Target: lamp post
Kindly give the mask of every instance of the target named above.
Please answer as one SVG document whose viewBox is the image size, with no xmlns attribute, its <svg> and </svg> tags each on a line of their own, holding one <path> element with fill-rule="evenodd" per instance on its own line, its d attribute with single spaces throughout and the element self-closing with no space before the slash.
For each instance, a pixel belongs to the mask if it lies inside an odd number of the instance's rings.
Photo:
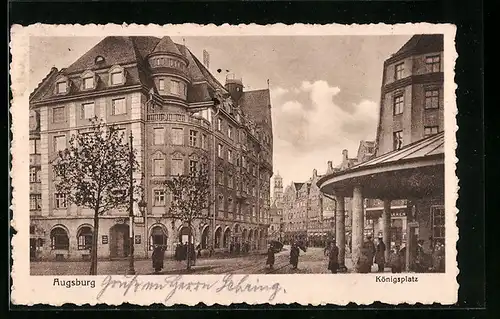
<svg viewBox="0 0 500 319">
<path fill-rule="evenodd" d="M 130 132 L 129 139 L 130 148 L 129 157 L 129 166 L 130 164 L 129 173 L 129 184 L 130 182 L 129 189 L 129 268 L 127 272 L 128 275 L 135 275 L 134 260 L 134 220 L 133 205 L 134 201 L 133 194 L 134 190 L 133 179 L 133 163 L 134 159 L 133 154 L 133 137 L 132 132 Z"/>
</svg>

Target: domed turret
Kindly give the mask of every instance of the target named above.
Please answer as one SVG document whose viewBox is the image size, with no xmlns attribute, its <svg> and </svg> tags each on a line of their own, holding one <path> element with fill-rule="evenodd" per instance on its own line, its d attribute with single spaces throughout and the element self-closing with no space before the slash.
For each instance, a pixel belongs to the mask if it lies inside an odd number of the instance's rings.
<svg viewBox="0 0 500 319">
<path fill-rule="evenodd" d="M 243 94 L 243 83 L 241 78 L 236 78 L 234 74 L 233 74 L 226 76 L 226 80 L 225 87 L 229 92 L 234 102 L 237 104 Z"/>
<path fill-rule="evenodd" d="M 181 52 L 176 44 L 174 43 L 170 37 L 166 36 L 160 40 L 152 52 L 148 55 L 148 60 L 152 75 L 156 88 L 156 90 L 160 95 L 176 97 L 177 98 L 186 99 L 187 93 L 187 86 L 190 81 L 187 70 L 188 60 Z"/>
</svg>

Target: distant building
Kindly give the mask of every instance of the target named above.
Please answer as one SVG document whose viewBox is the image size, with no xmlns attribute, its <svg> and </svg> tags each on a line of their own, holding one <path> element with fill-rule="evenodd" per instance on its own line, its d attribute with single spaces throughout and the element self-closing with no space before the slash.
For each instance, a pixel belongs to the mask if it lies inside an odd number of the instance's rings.
<svg viewBox="0 0 500 319">
<path fill-rule="evenodd" d="M 145 187 L 146 214 L 134 226 L 134 241 L 130 243 L 128 210 L 111 210 L 100 219 L 98 257 L 103 258 L 120 258 L 128 255 L 130 245 L 134 245 L 136 256 L 147 257 L 154 244 L 167 245 L 168 252 L 172 252 L 175 243 L 187 241 L 187 236 L 191 231 L 195 242 L 206 248 L 213 245 L 216 251 L 229 249 L 230 242 L 250 241 L 252 249 L 264 249 L 266 244 L 270 203 L 270 178 L 272 174 L 272 151 L 273 140 L 269 89 L 246 91 L 240 78 L 228 77 L 224 86 L 208 71 L 209 53 L 204 52 L 204 66 L 185 45 L 175 43 L 168 37 L 106 37 L 64 70 L 52 69 L 30 96 L 30 242 L 32 259 L 77 259 L 88 258 L 93 232 L 93 211 L 67 203 L 65 194 L 55 192 L 51 163 L 58 151 L 66 148 L 71 135 L 85 131 L 90 125 L 89 119 L 96 116 L 123 129 L 126 137 L 132 131 L 141 169 L 135 176 Z M 184 174 L 197 167 L 205 167 L 210 171 L 211 191 L 215 204 L 211 205 L 210 220 L 198 222 L 190 229 L 179 221 L 169 219 L 165 214 L 169 209 L 170 197 L 162 183 L 173 175 Z"/>
</svg>

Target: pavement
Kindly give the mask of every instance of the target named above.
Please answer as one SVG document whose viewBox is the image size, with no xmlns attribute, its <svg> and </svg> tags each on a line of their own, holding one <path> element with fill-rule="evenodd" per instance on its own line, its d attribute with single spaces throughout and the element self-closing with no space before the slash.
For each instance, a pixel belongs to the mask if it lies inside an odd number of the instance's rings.
<svg viewBox="0 0 500 319">
<path fill-rule="evenodd" d="M 294 270 L 289 263 L 289 251 L 286 246 L 283 250 L 275 255 L 275 263 L 273 271 L 265 265 L 267 256 L 261 254 L 241 256 L 230 258 L 201 258 L 196 261 L 196 265 L 189 271 L 186 270 L 186 261 L 179 262 L 167 257 L 164 262 L 164 270 L 157 274 L 225 274 L 229 273 L 236 274 L 281 274 L 306 273 L 310 274 L 319 273 L 330 273 L 327 268 L 328 262 L 328 257 L 324 256 L 323 249 L 314 247 L 308 248 L 306 252 L 301 251 L 300 253 L 298 268 Z M 31 275 L 87 275 L 89 271 L 90 263 L 86 261 L 69 261 L 61 262 L 52 261 L 48 262 L 30 262 L 30 269 Z M 98 275 L 125 275 L 129 267 L 129 260 L 103 260 L 98 262 L 97 271 Z M 142 275 L 154 274 L 151 260 L 142 259 L 135 261 L 134 266 L 136 273 Z M 346 256 L 346 267 L 352 270 L 352 264 L 349 257 Z M 376 264 L 371 271 L 375 272 Z"/>
</svg>

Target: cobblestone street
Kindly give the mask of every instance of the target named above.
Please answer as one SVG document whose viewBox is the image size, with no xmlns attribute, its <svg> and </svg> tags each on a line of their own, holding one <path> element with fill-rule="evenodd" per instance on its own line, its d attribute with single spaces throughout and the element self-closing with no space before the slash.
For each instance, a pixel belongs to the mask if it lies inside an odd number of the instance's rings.
<svg viewBox="0 0 500 319">
<path fill-rule="evenodd" d="M 196 264 L 189 273 L 198 274 L 222 274 L 226 273 L 243 274 L 261 274 L 270 273 L 277 274 L 300 273 L 329 273 L 327 268 L 328 260 L 323 253 L 323 249 L 319 248 L 309 248 L 305 253 L 301 251 L 298 268 L 299 269 L 293 270 L 289 263 L 289 250 L 285 248 L 282 252 L 276 254 L 274 268 L 271 272 L 266 265 L 266 254 L 258 254 L 222 259 L 202 258 L 197 260 Z M 90 262 L 31 262 L 31 275 L 87 275 L 89 270 Z M 126 274 L 128 267 L 128 260 L 117 260 L 111 261 L 105 260 L 98 263 L 98 275 L 115 274 Z M 170 257 L 166 257 L 164 263 L 164 270 L 159 274 L 187 274 L 185 262 L 177 262 Z M 141 275 L 154 274 L 152 269 L 151 260 L 135 260 L 135 267 L 136 273 Z M 353 267 L 349 257 L 348 256 L 345 263 L 349 270 Z"/>
</svg>

